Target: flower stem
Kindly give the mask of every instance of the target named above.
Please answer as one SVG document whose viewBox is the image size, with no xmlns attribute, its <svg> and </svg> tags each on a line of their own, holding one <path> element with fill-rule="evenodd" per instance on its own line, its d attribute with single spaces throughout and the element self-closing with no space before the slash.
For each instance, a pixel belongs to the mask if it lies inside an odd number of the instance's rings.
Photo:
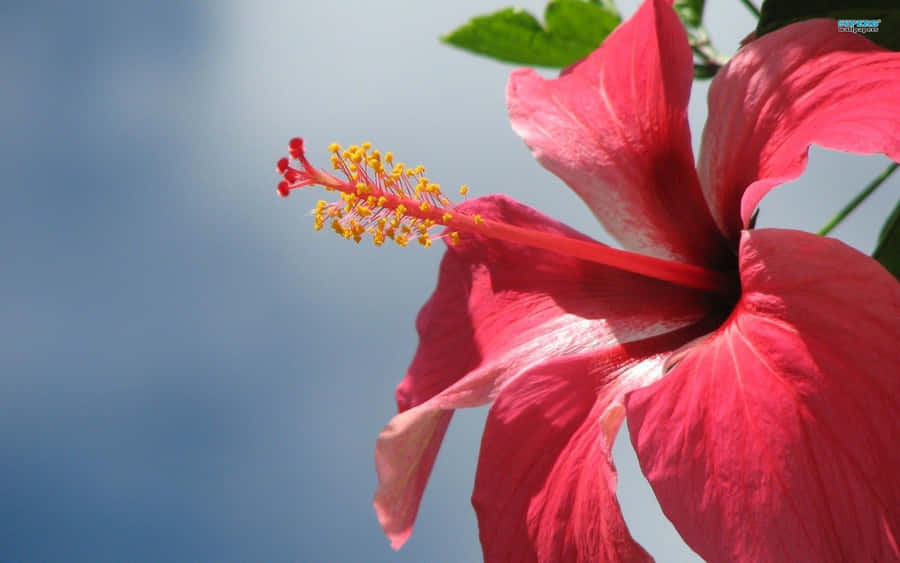
<svg viewBox="0 0 900 563">
<path fill-rule="evenodd" d="M 749 0 L 741 0 L 742 4 L 755 15 L 755 17 L 759 18 L 761 14 L 760 10 Z"/>
<path fill-rule="evenodd" d="M 887 180 L 890 176 L 900 165 L 895 162 L 890 165 L 870 183 L 852 200 L 838 213 L 821 228 L 817 234 L 822 236 L 826 236 L 837 226 L 868 197 L 883 183 Z"/>
<path fill-rule="evenodd" d="M 710 78 L 715 75 L 718 70 L 728 62 L 728 57 L 717 51 L 712 45 L 708 34 L 702 25 L 696 28 L 688 29 L 689 43 L 695 55 L 702 60 L 699 64 L 695 63 L 695 78 Z"/>
</svg>

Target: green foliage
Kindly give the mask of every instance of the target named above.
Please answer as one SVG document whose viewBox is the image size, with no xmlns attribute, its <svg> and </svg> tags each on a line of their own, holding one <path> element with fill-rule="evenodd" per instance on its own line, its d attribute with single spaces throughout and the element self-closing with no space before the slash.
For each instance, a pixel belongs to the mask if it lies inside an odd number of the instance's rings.
<svg viewBox="0 0 900 563">
<path fill-rule="evenodd" d="M 878 44 L 893 50 L 900 50 L 900 2 L 893 0 L 767 0 L 763 3 L 756 34 L 760 36 L 795 22 L 815 18 L 854 19 L 881 19 L 879 32 L 865 34 L 867 38 Z"/>
<path fill-rule="evenodd" d="M 468 22 L 441 38 L 444 42 L 469 51 L 507 62 L 530 65 L 560 68 L 567 66 L 585 57 L 597 47 L 622 20 L 612 3 L 606 0 L 591 1 L 585 0 L 551 0 L 545 9 L 543 26 L 534 16 L 523 10 L 515 8 L 506 8 L 490 14 L 474 17 Z"/>
<path fill-rule="evenodd" d="M 719 65 L 712 63 L 694 63 L 694 78 L 700 80 L 712 79 L 721 67 Z"/>
<path fill-rule="evenodd" d="M 696 28 L 700 26 L 702 21 L 705 0 L 676 0 L 673 6 L 679 17 L 685 26 Z"/>
<path fill-rule="evenodd" d="M 878 261 L 900 281 L 900 201 L 892 212 L 888 218 L 880 234 L 878 244 L 873 256 Z"/>
</svg>

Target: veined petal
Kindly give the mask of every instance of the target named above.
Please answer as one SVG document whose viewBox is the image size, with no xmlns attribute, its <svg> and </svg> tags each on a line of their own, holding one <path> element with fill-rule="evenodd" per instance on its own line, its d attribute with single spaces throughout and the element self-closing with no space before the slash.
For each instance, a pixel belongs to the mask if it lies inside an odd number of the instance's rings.
<svg viewBox="0 0 900 563">
<path fill-rule="evenodd" d="M 574 562 L 652 561 L 649 555 L 630 537 L 616 498 L 616 474 L 610 450 L 625 413 L 622 400 L 627 391 L 647 385 L 663 375 L 663 352 L 671 351 L 689 335 L 673 333 L 625 345 L 614 345 L 597 352 L 557 359 L 529 370 L 504 388 L 490 410 L 483 438 L 473 498 L 478 517 L 485 562 L 565 561 Z M 703 328 L 691 327 L 691 335 Z"/>
<path fill-rule="evenodd" d="M 494 398 L 502 386 L 527 370 L 554 358 L 657 336 L 695 323 L 706 315 L 710 304 L 702 293 L 594 263 L 587 262 L 557 253 L 461 232 L 459 244 L 449 246 L 442 262 L 436 290 L 416 319 L 421 342 L 407 374 L 397 389 L 398 415 L 385 427 L 376 446 L 376 465 L 380 479 L 374 502 L 379 519 L 394 547 L 400 547 L 410 533 L 418 505 L 452 409 L 482 405 Z M 467 201 L 457 209 L 488 219 L 583 240 L 591 239 L 533 210 L 501 195 Z"/>
<path fill-rule="evenodd" d="M 513 72 L 507 88 L 507 102 L 512 126 L 546 168 L 560 177 L 585 201 L 606 229 L 629 250 L 699 265 L 718 266 L 727 252 L 704 201 L 694 166 L 687 115 L 687 107 L 693 76 L 692 54 L 682 25 L 667 0 L 647 0 L 632 18 L 616 29 L 594 53 L 555 79 L 547 80 L 528 68 Z"/>
<path fill-rule="evenodd" d="M 493 405 L 487 419 L 472 500 L 479 518 L 480 535 L 486 563 L 541 561 L 648 561 L 650 556 L 630 537 L 615 495 L 617 479 L 611 453 L 612 445 L 624 415 L 621 399 L 627 386 L 615 381 L 620 361 L 612 360 L 613 370 L 604 370 L 600 359 L 587 354 L 548 362 L 527 372 L 506 387 Z M 662 375 L 661 360 L 655 358 L 639 367 L 629 383 L 633 386 L 651 382 L 655 376 Z"/>
<path fill-rule="evenodd" d="M 626 399 L 629 427 L 643 469 L 666 513 L 689 545 L 708 561 L 895 561 L 900 559 L 900 449 L 896 448 L 900 430 L 900 285 L 877 262 L 835 240 L 793 231 L 763 229 L 743 232 L 740 248 L 740 266 L 744 295 L 729 319 L 715 334 L 688 354 L 662 381 L 632 393 Z"/>
<path fill-rule="evenodd" d="M 704 131 L 699 162 L 699 171 L 704 193 L 717 224 L 726 237 L 736 242 L 760 200 L 771 188 L 800 176 L 805 168 L 810 144 L 853 153 L 883 153 L 900 162 L 900 53 L 883 49 L 858 34 L 837 32 L 836 21 L 820 19 L 793 24 L 755 40 L 741 49 L 713 80 L 709 94 L 709 117 Z"/>
</svg>

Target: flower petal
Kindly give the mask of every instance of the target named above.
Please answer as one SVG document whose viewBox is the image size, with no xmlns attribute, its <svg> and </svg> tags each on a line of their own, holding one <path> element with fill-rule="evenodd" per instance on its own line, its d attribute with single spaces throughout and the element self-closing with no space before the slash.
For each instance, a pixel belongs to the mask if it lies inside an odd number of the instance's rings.
<svg viewBox="0 0 900 563">
<path fill-rule="evenodd" d="M 493 399 L 503 384 L 529 369 L 550 359 L 656 336 L 698 322 L 709 308 L 704 294 L 602 265 L 577 260 L 565 255 L 464 233 L 458 245 L 449 246 L 442 262 L 437 287 L 416 320 L 421 342 L 406 376 L 397 388 L 398 414 L 384 429 L 376 446 L 376 465 L 380 481 L 374 502 L 379 519 L 394 547 L 399 547 L 409 535 L 423 490 L 452 409 L 481 405 Z M 585 236 L 502 195 L 472 200 L 458 207 L 466 212 L 510 224 L 586 240 Z"/>
<path fill-rule="evenodd" d="M 900 162 L 900 53 L 885 50 L 857 34 L 837 32 L 835 21 L 819 19 L 793 24 L 749 43 L 718 73 L 711 85 L 709 95 L 709 118 L 704 131 L 699 162 L 699 171 L 704 193 L 720 230 L 735 243 L 760 200 L 771 188 L 800 176 L 805 168 L 809 146 L 814 143 L 826 148 L 857 153 L 883 153 Z"/>
<path fill-rule="evenodd" d="M 900 559 L 900 449 L 896 448 L 900 429 L 900 285 L 878 263 L 837 241 L 794 231 L 767 229 L 744 232 L 739 251 L 744 294 L 727 322 L 705 342 L 697 346 L 662 380 L 626 397 L 629 428 L 642 467 L 665 511 L 689 545 L 708 561 L 895 561 Z"/>
<path fill-rule="evenodd" d="M 595 52 L 556 79 L 546 80 L 529 68 L 516 71 L 510 77 L 506 98 L 513 129 L 523 138 L 538 160 L 549 170 L 565 181 L 587 204 L 608 231 L 629 250 L 689 263 L 717 266 L 727 252 L 704 201 L 695 170 L 686 111 L 693 77 L 692 57 L 684 29 L 668 1 L 647 0 L 631 19 L 617 28 Z"/>
<path fill-rule="evenodd" d="M 613 350 L 604 366 L 604 356 L 583 355 L 558 359 L 535 367 L 508 385 L 491 408 L 484 433 L 472 501 L 478 515 L 485 562 L 650 560 L 649 555 L 630 537 L 615 495 L 617 479 L 611 453 L 612 445 L 624 415 L 623 396 L 626 389 L 648 383 L 663 373 L 659 356 L 638 366 L 619 350 Z"/>
<path fill-rule="evenodd" d="M 504 387 L 489 413 L 483 438 L 473 499 L 478 516 L 485 562 L 528 561 L 648 561 L 653 559 L 630 537 L 615 495 L 617 478 L 610 450 L 625 413 L 623 402 L 624 393 L 651 383 L 663 376 L 664 355 L 707 328 L 698 325 L 642 341 L 611 345 L 603 350 L 549 361 L 528 371 Z"/>
</svg>

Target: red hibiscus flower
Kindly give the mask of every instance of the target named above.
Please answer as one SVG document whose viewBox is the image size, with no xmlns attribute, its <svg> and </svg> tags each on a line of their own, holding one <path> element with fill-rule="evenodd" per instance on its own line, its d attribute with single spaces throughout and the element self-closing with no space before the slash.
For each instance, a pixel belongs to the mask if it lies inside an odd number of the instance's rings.
<svg viewBox="0 0 900 563">
<path fill-rule="evenodd" d="M 626 561 L 651 559 L 628 533 L 618 505 L 611 447 L 625 415 L 641 465 L 669 519 L 697 554 L 709 561 L 883 561 L 900 559 L 900 284 L 874 260 L 837 241 L 791 230 L 749 228 L 751 215 L 766 191 L 803 173 L 810 144 L 859 153 L 882 153 L 900 161 L 900 54 L 881 49 L 858 35 L 837 32 L 834 20 L 811 20 L 774 32 L 745 46 L 712 82 L 699 162 L 695 169 L 686 111 L 692 80 L 692 58 L 686 35 L 668 1 L 649 0 L 594 53 L 552 81 L 525 69 L 512 74 L 507 92 L 511 122 L 541 163 L 573 188 L 626 251 L 611 249 L 507 197 L 489 196 L 452 206 L 421 169 L 405 169 L 368 147 L 334 148 L 333 165 L 349 178 L 345 182 L 308 164 L 299 139 L 290 146 L 300 168 L 280 160 L 281 193 L 313 182 L 342 192 L 342 203 L 316 207 L 317 228 L 332 217 L 332 227 L 346 237 L 430 244 L 429 229 L 443 224 L 448 245 L 435 291 L 418 316 L 419 348 L 397 392 L 398 412 L 378 438 L 376 512 L 392 544 L 399 548 L 411 532 L 418 505 L 453 409 L 492 403 L 483 437 L 473 496 L 486 561 Z"/>
</svg>

